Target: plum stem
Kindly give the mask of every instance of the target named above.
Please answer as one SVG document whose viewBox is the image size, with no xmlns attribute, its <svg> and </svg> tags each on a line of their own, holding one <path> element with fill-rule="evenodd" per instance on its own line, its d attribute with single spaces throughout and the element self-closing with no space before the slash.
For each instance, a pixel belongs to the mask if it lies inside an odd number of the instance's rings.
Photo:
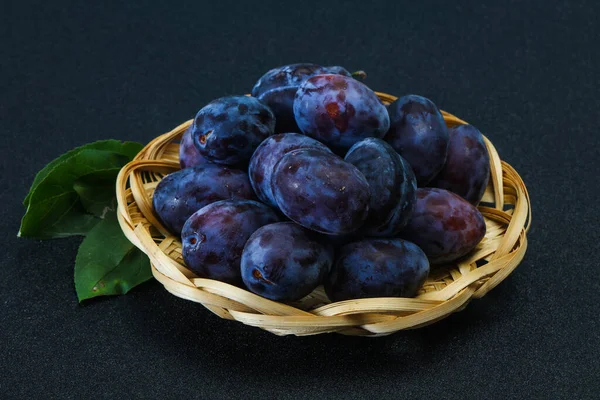
<svg viewBox="0 0 600 400">
<path fill-rule="evenodd" d="M 353 78 L 361 80 L 364 80 L 367 76 L 366 72 L 362 70 L 357 70 L 359 71 L 352 72 L 351 75 Z"/>
</svg>

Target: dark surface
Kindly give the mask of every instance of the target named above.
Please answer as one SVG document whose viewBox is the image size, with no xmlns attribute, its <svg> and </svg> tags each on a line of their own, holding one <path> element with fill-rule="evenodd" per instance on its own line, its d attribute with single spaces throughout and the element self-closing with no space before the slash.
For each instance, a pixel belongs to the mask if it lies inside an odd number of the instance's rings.
<svg viewBox="0 0 600 400">
<path fill-rule="evenodd" d="M 0 398 L 225 398 L 386 398 L 598 398 L 600 363 L 598 245 L 599 97 L 599 8 L 596 1 L 427 2 L 396 2 L 367 2 L 353 7 L 342 2 L 296 3 L 213 1 L 180 6 L 131 1 L 117 7 L 106 2 L 3 2 L 0 13 L 0 125 L 2 129 L 0 236 L 2 246 L 0 292 Z M 534 211 L 527 256 L 513 274 L 483 299 L 473 301 L 465 310 L 427 328 L 375 339 L 322 335 L 308 338 L 278 337 L 258 329 L 219 319 L 200 306 L 171 295 L 153 281 L 125 295 L 78 305 L 73 284 L 73 265 L 80 238 L 42 242 L 15 237 L 23 210 L 21 202 L 36 171 L 58 155 L 78 145 L 108 137 L 146 142 L 188 119 L 213 98 L 248 92 L 257 79 L 271 67 L 291 62 L 314 62 L 368 71 L 367 85 L 397 95 L 416 93 L 432 99 L 438 106 L 467 120 L 492 139 L 502 157 L 521 173 L 531 192 Z"/>
</svg>

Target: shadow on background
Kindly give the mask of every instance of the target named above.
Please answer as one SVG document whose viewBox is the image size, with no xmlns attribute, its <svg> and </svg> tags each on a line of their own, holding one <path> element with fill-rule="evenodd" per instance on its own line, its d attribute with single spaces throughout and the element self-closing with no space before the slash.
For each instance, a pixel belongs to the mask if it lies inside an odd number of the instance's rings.
<svg viewBox="0 0 600 400">
<path fill-rule="evenodd" d="M 472 301 L 464 310 L 432 325 L 420 329 L 400 332 L 388 336 L 375 338 L 353 337 L 336 334 L 325 334 L 303 337 L 286 336 L 280 337 L 260 329 L 221 319 L 200 305 L 174 297 L 164 290 L 156 281 L 136 289 L 139 295 L 155 297 L 155 309 L 140 301 L 130 303 L 137 318 L 131 322 L 132 336 L 144 337 L 156 352 L 177 353 L 181 362 L 192 368 L 222 369 L 223 374 L 240 374 L 257 381 L 273 380 L 273 376 L 288 374 L 298 378 L 334 374 L 341 369 L 357 368 L 366 369 L 370 374 L 394 370 L 398 376 L 452 358 L 464 347 L 472 345 L 472 341 L 477 341 L 477 335 L 484 334 L 491 321 L 510 318 L 511 311 L 503 308 L 499 316 L 490 311 L 490 306 L 504 302 L 505 298 L 519 289 L 508 279 L 481 299 Z"/>
</svg>

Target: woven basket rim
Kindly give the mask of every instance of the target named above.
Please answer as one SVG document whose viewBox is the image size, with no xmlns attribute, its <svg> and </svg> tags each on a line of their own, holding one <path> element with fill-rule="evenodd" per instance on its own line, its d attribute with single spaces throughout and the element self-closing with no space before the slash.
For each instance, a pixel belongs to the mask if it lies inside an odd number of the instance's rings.
<svg viewBox="0 0 600 400">
<path fill-rule="evenodd" d="M 149 257 L 154 277 L 173 295 L 199 303 L 220 317 L 264 329 L 278 335 L 295 335 L 299 336 L 335 332 L 347 335 L 368 336 L 382 336 L 406 329 L 413 329 L 428 325 L 464 308 L 470 300 L 482 297 L 506 278 L 523 259 L 527 246 L 527 234 L 531 221 L 531 205 L 526 186 L 517 172 L 507 163 L 501 160 L 493 144 L 484 135 L 484 140 L 490 155 L 490 180 L 479 209 L 486 219 L 487 231 L 486 236 L 476 249 L 454 266 L 433 269 L 422 291 L 414 298 L 368 298 L 330 303 L 321 287 L 302 300 L 292 304 L 284 304 L 263 298 L 246 290 L 215 280 L 199 278 L 183 265 L 179 238 L 172 236 L 154 214 L 151 197 L 158 181 L 166 174 L 179 170 L 179 140 L 193 120 L 189 120 L 148 143 L 133 160 L 122 168 L 117 179 L 118 220 L 126 237 Z M 447 126 L 451 127 L 468 123 L 447 112 L 441 111 Z M 375 92 L 386 105 L 398 98 L 385 93 Z"/>
</svg>

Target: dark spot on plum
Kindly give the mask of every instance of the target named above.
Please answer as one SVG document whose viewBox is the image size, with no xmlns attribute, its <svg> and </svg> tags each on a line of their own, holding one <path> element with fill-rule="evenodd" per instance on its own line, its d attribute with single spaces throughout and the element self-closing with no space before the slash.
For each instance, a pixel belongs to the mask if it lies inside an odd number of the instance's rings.
<svg viewBox="0 0 600 400">
<path fill-rule="evenodd" d="M 305 215 L 312 213 L 316 208 L 316 204 L 314 203 L 308 203 L 301 207 L 300 211 Z"/>
<path fill-rule="evenodd" d="M 373 116 L 370 116 L 367 120 L 366 122 L 369 127 L 376 128 L 379 126 L 379 119 Z"/>
<path fill-rule="evenodd" d="M 243 246 L 239 247 L 234 248 L 231 252 L 231 256 L 232 254 L 234 259 L 238 259 L 242 257 L 241 256 L 243 251 Z"/>
<path fill-rule="evenodd" d="M 239 111 L 240 115 L 244 115 L 247 114 L 248 110 L 248 106 L 244 104 L 239 104 L 238 107 L 238 113 Z"/>
<path fill-rule="evenodd" d="M 338 104 L 334 102 L 330 102 L 325 105 L 325 107 L 329 116 L 333 119 L 337 118 L 338 117 L 340 113 L 340 109 Z"/>
<path fill-rule="evenodd" d="M 227 120 L 227 114 L 225 113 L 221 113 L 215 117 L 215 121 L 222 122 Z"/>
<path fill-rule="evenodd" d="M 428 114 L 432 113 L 433 110 L 425 104 L 415 101 L 408 101 L 401 106 L 401 111 L 405 114 L 415 114 L 417 113 Z"/>
<path fill-rule="evenodd" d="M 465 237 L 467 241 L 479 243 L 485 234 L 485 224 L 481 224 L 473 220 L 472 224 L 472 228 L 465 231 Z"/>
<path fill-rule="evenodd" d="M 464 138 L 465 146 L 467 149 L 471 149 L 477 146 L 479 144 L 473 138 L 469 136 L 465 136 Z"/>
<path fill-rule="evenodd" d="M 204 257 L 204 261 L 205 263 L 210 265 L 213 264 L 218 264 L 221 260 L 221 259 L 220 255 L 214 252 L 210 252 Z"/>
<path fill-rule="evenodd" d="M 354 117 L 356 113 L 355 107 L 351 104 L 347 104 L 346 107 L 346 114 L 350 117 Z"/>
<path fill-rule="evenodd" d="M 253 176 L 254 182 L 259 185 L 264 181 L 264 173 L 263 175 L 262 170 L 259 169 Z"/>
<path fill-rule="evenodd" d="M 331 119 L 327 113 L 320 113 L 316 116 L 316 120 L 315 122 L 316 126 L 320 127 L 320 129 L 321 133 L 326 134 L 331 134 L 330 129 L 327 128 L 331 126 Z"/>
<path fill-rule="evenodd" d="M 284 275 L 285 265 L 284 265 L 280 262 L 276 262 L 271 268 L 269 271 L 269 278 L 273 283 L 275 282 L 279 282 Z"/>
<path fill-rule="evenodd" d="M 265 109 L 264 109 L 260 111 L 258 115 L 258 120 L 263 124 L 268 124 L 268 123 L 271 118 L 271 116 L 269 112 Z"/>
<path fill-rule="evenodd" d="M 310 265 L 316 262 L 316 254 L 312 253 L 304 257 L 295 257 L 294 260 L 295 261 L 301 266 L 305 267 Z"/>
<path fill-rule="evenodd" d="M 447 206 L 447 203 L 444 198 L 441 198 L 437 196 L 431 195 L 427 200 L 427 204 L 431 207 L 443 206 Z M 418 198 L 422 198 L 424 197 L 420 197 Z"/>
<path fill-rule="evenodd" d="M 274 237 L 273 233 L 269 231 L 270 232 L 265 232 L 260 238 L 259 245 L 262 247 L 264 247 L 270 244 L 272 241 Z"/>
<path fill-rule="evenodd" d="M 466 228 L 466 222 L 463 218 L 459 218 L 453 215 L 444 221 L 446 222 L 445 227 L 447 230 L 454 231 L 462 230 Z"/>
<path fill-rule="evenodd" d="M 373 269 L 374 272 L 379 274 L 383 274 L 387 273 L 388 269 L 387 265 L 384 263 L 377 263 L 373 266 L 371 265 L 367 265 L 366 268 L 368 270 Z"/>
<path fill-rule="evenodd" d="M 339 105 L 333 102 L 326 105 L 326 109 L 329 116 L 333 121 L 336 128 L 341 132 L 345 132 L 348 127 L 350 114 L 353 114 L 354 108 L 349 104 L 347 105 L 346 112 L 342 113 L 340 112 Z"/>
<path fill-rule="evenodd" d="M 232 222 L 233 218 L 233 216 L 229 214 L 225 214 L 222 218 L 222 223 L 226 225 L 230 224 Z"/>
<path fill-rule="evenodd" d="M 264 130 L 264 126 L 258 125 L 253 125 L 251 130 L 255 135 L 259 136 L 259 137 L 263 135 Z"/>
<path fill-rule="evenodd" d="M 348 88 L 348 83 L 347 85 L 346 79 L 340 76 L 333 75 L 331 80 L 333 80 L 332 87 L 338 90 L 347 90 Z"/>
<path fill-rule="evenodd" d="M 240 149 L 242 149 L 249 145 L 248 138 L 244 136 L 236 136 L 233 141 L 231 141 L 229 142 L 237 148 Z"/>
</svg>

